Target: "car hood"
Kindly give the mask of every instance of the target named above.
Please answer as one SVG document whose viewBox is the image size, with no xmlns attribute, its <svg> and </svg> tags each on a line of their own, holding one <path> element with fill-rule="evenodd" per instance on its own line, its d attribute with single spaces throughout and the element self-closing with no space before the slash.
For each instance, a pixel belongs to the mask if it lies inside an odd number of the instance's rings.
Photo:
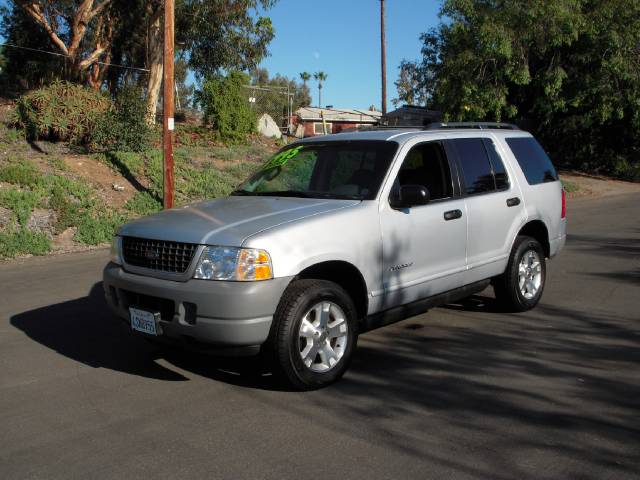
<svg viewBox="0 0 640 480">
<path fill-rule="evenodd" d="M 344 200 L 278 197 L 248 196 L 232 196 L 163 211 L 154 215 L 142 218 L 122 226 L 119 231 L 120 235 L 200 244 L 234 246 L 240 246 L 248 237 L 273 227 L 315 215 L 349 207 L 361 202 L 357 200 Z"/>
</svg>

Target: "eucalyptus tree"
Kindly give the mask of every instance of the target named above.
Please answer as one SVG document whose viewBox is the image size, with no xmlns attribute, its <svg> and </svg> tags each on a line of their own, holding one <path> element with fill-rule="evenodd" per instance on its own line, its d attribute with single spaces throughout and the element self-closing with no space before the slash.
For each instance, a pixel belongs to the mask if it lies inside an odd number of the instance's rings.
<svg viewBox="0 0 640 480">
<path fill-rule="evenodd" d="M 14 0 L 41 30 L 45 32 L 54 48 L 65 57 L 70 78 L 76 80 L 84 80 L 94 88 L 100 88 L 108 67 L 104 64 L 110 63 L 114 28 L 117 12 L 113 7 L 113 0 Z"/>
</svg>

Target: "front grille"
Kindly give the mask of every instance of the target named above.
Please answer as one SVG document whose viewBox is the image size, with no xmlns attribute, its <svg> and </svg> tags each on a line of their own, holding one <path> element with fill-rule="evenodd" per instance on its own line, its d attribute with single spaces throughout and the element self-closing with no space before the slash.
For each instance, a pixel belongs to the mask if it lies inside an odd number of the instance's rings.
<svg viewBox="0 0 640 480">
<path fill-rule="evenodd" d="M 123 237 L 122 242 L 122 248 L 124 260 L 129 265 L 167 272 L 176 273 L 184 273 L 189 266 L 197 248 L 196 244 L 147 239 L 132 237 Z"/>
</svg>

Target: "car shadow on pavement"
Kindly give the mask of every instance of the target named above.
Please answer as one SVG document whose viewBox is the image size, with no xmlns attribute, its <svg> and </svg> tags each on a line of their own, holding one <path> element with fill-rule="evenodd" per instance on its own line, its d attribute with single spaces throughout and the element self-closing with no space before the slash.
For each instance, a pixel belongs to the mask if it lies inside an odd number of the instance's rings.
<svg viewBox="0 0 640 480">
<path fill-rule="evenodd" d="M 329 389 L 316 402 L 333 406 L 337 413 L 345 408 L 351 409 L 351 422 L 367 422 L 368 431 L 375 428 L 390 446 L 436 464 L 454 466 L 462 473 L 478 478 L 495 478 L 501 462 L 509 475 L 503 478 L 538 478 L 525 468 L 518 472 L 510 460 L 526 451 L 538 453 L 544 451 L 568 464 L 565 478 L 588 478 L 587 469 L 579 475 L 570 474 L 572 462 L 609 469 L 623 478 L 638 471 L 637 440 L 640 436 L 640 386 L 636 376 L 640 368 L 640 333 L 629 320 L 615 315 L 540 305 L 536 310 L 523 314 L 484 315 L 494 309 L 478 307 L 491 298 L 476 296 L 461 305 L 472 305 L 462 313 L 462 306 L 450 306 L 431 312 L 443 320 L 433 323 L 427 316 L 409 321 L 404 328 L 393 327 L 383 335 L 379 331 L 363 337 L 351 367 L 344 380 Z M 427 432 L 444 423 L 447 431 L 438 431 L 437 437 L 452 444 L 469 441 L 480 446 L 486 438 L 485 466 L 494 462 L 494 470 L 483 470 L 482 464 L 458 463 L 448 456 L 439 456 L 414 443 L 415 431 Z M 461 313 L 467 321 L 456 320 Z M 410 422 L 404 430 L 401 422 Z"/>
<path fill-rule="evenodd" d="M 451 310 L 456 310 L 473 312 L 504 313 L 504 309 L 496 299 L 483 293 L 470 296 L 455 302 L 440 307 Z"/>
<path fill-rule="evenodd" d="M 101 283 L 96 283 L 85 297 L 35 309 L 12 316 L 11 325 L 25 333 L 28 337 L 60 354 L 89 366 L 97 368 L 106 368 L 152 378 L 167 380 L 186 380 L 184 376 L 160 366 L 154 361 L 153 350 L 144 340 L 125 335 L 123 327 L 112 315 L 106 303 Z"/>
<path fill-rule="evenodd" d="M 104 368 L 159 380 L 176 381 L 185 381 L 189 378 L 179 372 L 160 364 L 156 361 L 162 358 L 177 368 L 228 383 L 256 388 L 274 390 L 287 389 L 286 385 L 270 376 L 257 358 L 232 358 L 216 357 L 153 344 L 142 337 L 132 334 L 127 326 L 112 314 L 104 298 L 102 282 L 94 284 L 87 296 L 17 314 L 10 319 L 11 325 L 25 333 L 28 337 L 60 354 L 94 368 Z"/>
<path fill-rule="evenodd" d="M 446 317 L 437 323 L 430 313 L 362 336 L 351 367 L 342 381 L 323 390 L 304 394 L 304 401 L 287 402 L 287 412 L 306 416 L 313 405 L 335 412 L 335 428 L 347 430 L 363 422 L 384 438 L 388 447 L 443 465 L 451 461 L 414 444 L 415 431 L 428 431 L 444 421 L 448 431 L 440 432 L 453 443 L 472 437 L 492 439 L 486 455 L 495 455 L 494 462 L 513 474 L 513 463 L 508 460 L 526 449 L 537 452 L 545 451 L 566 461 L 586 461 L 595 468 L 606 466 L 624 477 L 637 469 L 637 440 L 640 436 L 638 418 L 640 391 L 636 373 L 640 370 L 640 333 L 628 318 L 597 312 L 586 312 L 542 304 L 527 314 L 491 316 L 496 306 L 490 297 L 476 295 L 467 300 L 435 311 L 434 315 Z M 11 324 L 33 340 L 69 358 L 96 368 L 104 368 L 163 381 L 188 381 L 190 373 L 226 383 L 254 389 L 286 391 L 287 387 L 270 375 L 257 359 L 225 359 L 156 347 L 130 333 L 124 324 L 113 317 L 103 299 L 102 283 L 96 283 L 86 297 L 20 313 L 11 317 Z M 478 466 L 457 464 L 459 470 L 483 478 L 499 478 Z M 459 314 L 475 321 L 455 322 Z M 523 469 L 515 478 L 530 478 Z"/>
</svg>

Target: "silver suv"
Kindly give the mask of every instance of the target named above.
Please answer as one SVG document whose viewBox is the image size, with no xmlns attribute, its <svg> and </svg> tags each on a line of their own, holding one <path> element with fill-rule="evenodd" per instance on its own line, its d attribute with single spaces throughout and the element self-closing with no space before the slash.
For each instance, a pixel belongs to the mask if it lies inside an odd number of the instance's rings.
<svg viewBox="0 0 640 480">
<path fill-rule="evenodd" d="M 154 340 L 170 341 L 221 354 L 263 354 L 272 361 L 272 367 L 298 389 L 313 389 L 329 384 L 344 375 L 355 348 L 358 333 L 473 294 L 492 284 L 498 301 L 509 311 L 526 311 L 539 302 L 545 285 L 545 259 L 555 256 L 565 244 L 565 196 L 554 167 L 537 141 L 528 133 L 504 124 L 442 124 L 423 130 L 382 130 L 313 137 L 286 146 L 228 197 L 164 211 L 122 226 L 113 242 L 111 262 L 104 269 L 104 287 L 108 304 L 134 331 Z"/>
</svg>

